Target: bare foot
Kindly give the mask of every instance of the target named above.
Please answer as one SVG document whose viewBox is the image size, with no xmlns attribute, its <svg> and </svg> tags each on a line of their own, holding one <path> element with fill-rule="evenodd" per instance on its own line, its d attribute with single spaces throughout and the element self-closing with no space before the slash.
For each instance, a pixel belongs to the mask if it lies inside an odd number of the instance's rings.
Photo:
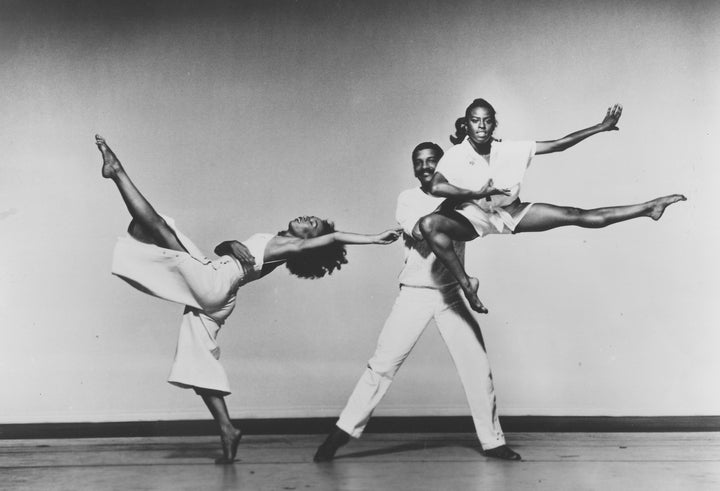
<svg viewBox="0 0 720 491">
<path fill-rule="evenodd" d="M 234 428 L 230 431 L 221 433 L 221 441 L 223 452 L 223 456 L 215 460 L 215 464 L 230 464 L 234 462 L 239 444 L 242 436 L 242 432 Z"/>
<path fill-rule="evenodd" d="M 477 292 L 479 288 L 479 280 L 474 277 L 469 278 L 470 288 L 469 290 L 464 290 L 464 293 L 468 301 L 471 308 L 476 312 L 485 314 L 488 313 L 488 309 L 484 306 L 477 295 Z"/>
<path fill-rule="evenodd" d="M 679 201 L 686 201 L 686 196 L 679 194 L 675 194 L 659 198 L 658 198 L 649 202 L 651 206 L 648 216 L 654 220 L 659 220 L 663 214 L 667 206 L 668 206 Z"/>
<path fill-rule="evenodd" d="M 102 136 L 96 134 L 95 136 L 96 144 L 100 151 L 103 157 L 102 176 L 105 178 L 113 178 L 123 169 L 121 164 L 113 152 L 108 146 L 105 140 Z"/>
</svg>

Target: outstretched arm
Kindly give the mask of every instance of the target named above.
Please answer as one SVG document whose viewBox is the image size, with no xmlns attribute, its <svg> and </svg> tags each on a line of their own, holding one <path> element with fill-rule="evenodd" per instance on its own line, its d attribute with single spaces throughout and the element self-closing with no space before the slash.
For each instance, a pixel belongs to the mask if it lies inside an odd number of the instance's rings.
<svg viewBox="0 0 720 491">
<path fill-rule="evenodd" d="M 499 189 L 494 187 L 492 179 L 480 190 L 474 191 L 462 188 L 449 183 L 445 177 L 440 173 L 436 172 L 433 177 L 430 189 L 430 193 L 434 196 L 448 198 L 459 202 L 482 199 L 499 194 L 508 195 L 510 191 L 507 189 Z"/>
<path fill-rule="evenodd" d="M 618 130 L 617 123 L 622 113 L 622 105 L 616 104 L 609 108 L 602 122 L 593 126 L 574 132 L 559 139 L 551 141 L 540 141 L 536 142 L 536 155 L 563 151 L 575 145 L 585 139 L 591 136 L 601 132 Z"/>
<path fill-rule="evenodd" d="M 359 234 L 348 232 L 337 231 L 327 234 L 311 238 L 286 240 L 268 244 L 265 255 L 266 260 L 271 260 L 286 259 L 291 256 L 315 249 L 321 248 L 335 243 L 355 245 L 384 244 L 389 244 L 397 240 L 402 233 L 402 229 L 397 228 L 395 229 L 390 229 L 378 234 Z"/>
<path fill-rule="evenodd" d="M 378 234 L 367 235 L 338 231 L 334 232 L 336 242 L 343 244 L 354 245 L 375 244 L 386 245 L 394 242 L 402 235 L 402 228 L 392 228 Z"/>
<path fill-rule="evenodd" d="M 397 240 L 402 233 L 402 229 L 398 228 L 393 228 L 377 234 L 360 234 L 349 232 L 336 231 L 329 234 L 301 240 L 298 244 L 298 252 L 319 248 L 335 243 L 350 245 L 389 244 Z"/>
<path fill-rule="evenodd" d="M 266 264 L 277 261 L 283 261 L 294 255 L 336 243 L 365 245 L 370 244 L 389 244 L 397 240 L 402 235 L 402 229 L 397 228 L 387 230 L 378 234 L 360 234 L 337 231 L 313 238 L 303 239 L 275 236 L 266 246 L 263 259 Z M 232 255 L 238 259 L 246 272 L 255 265 L 255 259 L 243 244 L 237 241 L 231 240 L 219 244 L 215 249 L 215 253 L 219 255 Z"/>
</svg>

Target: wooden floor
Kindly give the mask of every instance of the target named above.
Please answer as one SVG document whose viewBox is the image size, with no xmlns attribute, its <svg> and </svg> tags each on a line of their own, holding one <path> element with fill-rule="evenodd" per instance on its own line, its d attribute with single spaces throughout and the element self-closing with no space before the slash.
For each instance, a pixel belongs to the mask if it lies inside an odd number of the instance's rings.
<svg viewBox="0 0 720 491">
<path fill-rule="evenodd" d="M 343 448 L 333 463 L 315 464 L 311 459 L 323 435 L 262 436 L 253 435 L 243 438 L 238 455 L 240 461 L 228 466 L 216 466 L 212 460 L 219 455 L 218 439 L 214 437 L 184 437 L 24 440 L 0 440 L 0 489 L 37 490 L 220 490 L 434 490 L 654 490 L 720 490 L 720 433 L 700 432 L 696 433 L 510 433 L 507 440 L 523 457 L 523 462 L 506 462 L 484 458 L 473 434 L 369 434 Z"/>
</svg>

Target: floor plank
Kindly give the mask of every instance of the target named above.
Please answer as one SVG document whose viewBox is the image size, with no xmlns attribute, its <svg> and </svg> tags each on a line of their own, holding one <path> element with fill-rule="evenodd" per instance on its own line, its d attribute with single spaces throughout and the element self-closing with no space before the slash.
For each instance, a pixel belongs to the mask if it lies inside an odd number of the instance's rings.
<svg viewBox="0 0 720 491">
<path fill-rule="evenodd" d="M 523 462 L 506 462 L 485 458 L 473 434 L 370 434 L 343 447 L 333 463 L 313 464 L 312 456 L 323 435 L 251 435 L 243 439 L 238 455 L 240 461 L 231 466 L 216 466 L 212 461 L 219 453 L 218 438 L 212 437 L 117 438 L 44 440 L 0 440 L 0 488 L 12 490 L 145 489 L 341 490 L 531 490 L 706 490 L 720 490 L 720 433 L 512 433 L 507 435 L 509 443 L 523 455 Z"/>
</svg>

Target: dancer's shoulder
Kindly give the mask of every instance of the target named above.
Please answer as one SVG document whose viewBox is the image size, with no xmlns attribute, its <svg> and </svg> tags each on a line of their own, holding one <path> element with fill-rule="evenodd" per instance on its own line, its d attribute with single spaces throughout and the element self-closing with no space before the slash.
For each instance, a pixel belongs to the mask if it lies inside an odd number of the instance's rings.
<svg viewBox="0 0 720 491">
<path fill-rule="evenodd" d="M 461 157 L 467 154 L 468 152 L 473 151 L 472 146 L 465 140 L 458 144 L 454 145 L 446 150 L 441 160 L 450 160 Z"/>
<path fill-rule="evenodd" d="M 426 193 L 419 187 L 414 187 L 403 191 L 399 194 L 397 200 L 398 204 L 411 205 L 419 202 L 423 203 L 428 202 L 432 202 L 434 203 L 445 200 L 441 198 Z"/>
<path fill-rule="evenodd" d="M 424 194 L 420 187 L 415 187 L 407 189 L 400 192 L 398 196 L 398 201 L 402 201 L 413 198 L 422 194 Z"/>
<path fill-rule="evenodd" d="M 493 146 L 499 149 L 507 150 L 535 148 L 536 142 L 532 140 L 499 140 L 495 142 L 494 141 Z"/>
</svg>

